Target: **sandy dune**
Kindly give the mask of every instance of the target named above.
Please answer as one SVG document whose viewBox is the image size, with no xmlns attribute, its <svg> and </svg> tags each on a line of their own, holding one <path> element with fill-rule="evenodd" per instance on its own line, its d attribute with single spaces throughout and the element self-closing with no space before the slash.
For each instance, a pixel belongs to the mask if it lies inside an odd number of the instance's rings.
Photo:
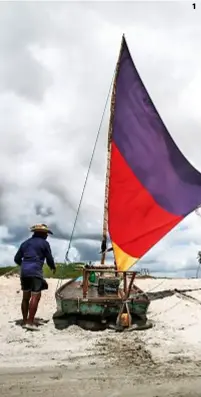
<svg viewBox="0 0 201 397">
<path fill-rule="evenodd" d="M 155 326 L 147 331 L 118 333 L 111 330 L 100 332 L 88 332 L 74 326 L 62 331 L 55 330 L 51 315 L 55 312 L 55 305 L 54 294 L 58 280 L 49 280 L 49 290 L 43 294 L 38 316 L 49 322 L 40 327 L 40 332 L 28 332 L 15 323 L 21 318 L 20 308 L 21 296 L 18 277 L 5 278 L 1 276 L 0 283 L 1 318 L 0 323 L 0 377 L 1 397 L 8 396 L 42 396 L 53 397 L 59 392 L 62 397 L 68 386 L 68 396 L 90 396 L 95 395 L 104 397 L 131 396 L 136 389 L 139 396 L 170 395 L 170 387 L 173 396 L 190 396 L 191 390 L 194 397 L 201 394 L 195 394 L 201 389 L 199 379 L 191 379 L 200 376 L 201 354 L 201 291 L 188 292 L 187 296 L 177 293 L 170 297 L 153 301 L 150 306 L 148 317 L 153 320 Z M 192 289 L 201 288 L 201 280 L 187 280 L 147 279 L 137 281 L 138 285 L 145 291 L 155 292 L 170 289 Z M 190 377 L 191 381 L 186 383 L 184 388 L 183 377 Z M 139 382 L 144 384 L 144 389 L 138 387 Z M 146 386 L 146 382 L 152 383 L 152 388 Z M 26 376 L 21 375 L 26 371 Z"/>
</svg>

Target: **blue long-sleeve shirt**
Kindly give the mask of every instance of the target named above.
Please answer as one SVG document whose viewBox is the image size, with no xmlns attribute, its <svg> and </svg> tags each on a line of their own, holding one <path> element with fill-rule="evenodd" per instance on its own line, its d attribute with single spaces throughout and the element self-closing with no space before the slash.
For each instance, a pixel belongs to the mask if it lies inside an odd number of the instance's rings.
<svg viewBox="0 0 201 397">
<path fill-rule="evenodd" d="M 43 266 L 45 259 L 50 269 L 55 269 L 55 265 L 50 246 L 47 240 L 41 237 L 36 236 L 32 236 L 32 237 L 22 243 L 17 252 L 14 258 L 15 263 L 21 267 L 21 277 L 36 277 L 43 278 Z"/>
</svg>

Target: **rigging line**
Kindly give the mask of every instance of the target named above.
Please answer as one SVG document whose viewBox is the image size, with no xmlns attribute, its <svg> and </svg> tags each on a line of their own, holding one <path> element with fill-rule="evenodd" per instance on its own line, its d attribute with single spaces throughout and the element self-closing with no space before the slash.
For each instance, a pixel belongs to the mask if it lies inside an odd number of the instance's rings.
<svg viewBox="0 0 201 397">
<path fill-rule="evenodd" d="M 151 292 L 156 289 L 166 281 L 165 279 L 161 281 L 157 284 L 151 288 L 143 292 L 137 292 L 135 295 L 135 297 L 139 298 L 140 297 L 150 292 Z M 136 279 L 139 280 L 141 279 Z"/>
<path fill-rule="evenodd" d="M 83 188 L 82 192 L 77 211 L 74 222 L 72 231 L 69 242 L 67 251 L 65 255 L 64 263 L 66 264 L 67 260 L 68 262 L 68 257 L 71 246 L 72 241 L 74 234 L 75 229 L 79 213 L 83 198 L 85 190 L 89 175 L 94 156 L 97 144 L 101 129 L 103 121 L 107 106 L 110 95 L 112 88 L 115 75 L 116 66 L 115 68 L 111 82 L 104 107 L 99 126 L 94 145 L 93 150 L 88 169 Z M 58 280 L 56 291 L 58 288 L 58 284 L 62 282 L 61 280 Z"/>
<path fill-rule="evenodd" d="M 182 303 L 182 298 L 175 294 L 175 296 L 177 296 L 180 300 L 174 304 L 170 307 L 165 310 L 166 311 L 162 310 L 162 311 L 158 313 L 154 313 L 152 317 L 150 318 L 152 319 L 162 314 L 166 313 L 170 311 Z"/>
<path fill-rule="evenodd" d="M 178 301 L 170 307 L 165 310 L 160 311 L 162 312 L 157 313 L 153 313 L 153 317 L 152 315 L 151 320 L 162 314 L 166 313 L 170 311 L 182 303 L 182 299 L 181 299 Z"/>
</svg>

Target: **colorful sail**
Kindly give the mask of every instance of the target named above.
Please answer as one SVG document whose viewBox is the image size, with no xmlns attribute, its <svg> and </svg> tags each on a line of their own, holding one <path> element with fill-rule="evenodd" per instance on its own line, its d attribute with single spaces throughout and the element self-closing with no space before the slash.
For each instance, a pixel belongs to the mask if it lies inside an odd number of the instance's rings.
<svg viewBox="0 0 201 397">
<path fill-rule="evenodd" d="M 123 38 L 115 84 L 115 101 L 112 124 L 110 172 L 108 202 L 108 228 L 113 247 L 115 259 L 119 270 L 127 270 L 152 247 L 201 203 L 201 175 L 187 160 L 180 151 L 172 139 L 151 100 L 131 58 L 125 39 Z"/>
</svg>

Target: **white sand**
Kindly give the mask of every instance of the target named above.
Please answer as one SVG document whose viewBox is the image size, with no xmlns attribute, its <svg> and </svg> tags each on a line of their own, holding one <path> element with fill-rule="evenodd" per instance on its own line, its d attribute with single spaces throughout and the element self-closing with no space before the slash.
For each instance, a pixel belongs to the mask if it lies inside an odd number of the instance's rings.
<svg viewBox="0 0 201 397">
<path fill-rule="evenodd" d="M 195 300 L 191 300 L 182 296 L 181 294 L 151 302 L 148 314 L 148 318 L 153 320 L 155 325 L 154 328 L 142 333 L 141 337 L 146 344 L 147 348 L 151 350 L 153 356 L 164 360 L 168 360 L 180 357 L 187 358 L 194 360 L 201 360 L 201 290 L 192 292 L 187 292 L 186 294 L 196 299 Z M 170 289 L 195 289 L 201 288 L 201 280 L 197 279 L 176 279 L 170 280 L 164 279 L 162 280 L 158 279 L 154 280 L 140 280 L 136 282 L 141 288 L 147 291 L 156 291 Z"/>
<path fill-rule="evenodd" d="M 0 368 L 15 367 L 58 366 L 75 364 L 78 368 L 82 363 L 90 365 L 97 364 L 101 359 L 97 346 L 106 344 L 113 340 L 118 339 L 119 343 L 124 342 L 130 347 L 136 336 L 144 341 L 155 359 L 168 360 L 181 357 L 199 360 L 201 356 L 201 291 L 188 293 L 199 301 L 192 301 L 174 295 L 174 296 L 151 302 L 148 318 L 153 319 L 155 323 L 155 327 L 147 331 L 118 334 L 110 330 L 102 332 L 87 332 L 75 326 L 63 331 L 56 330 L 52 320 L 52 316 L 56 309 L 54 296 L 57 283 L 57 280 L 48 280 L 49 290 L 43 294 L 37 316 L 50 321 L 42 327 L 39 332 L 28 332 L 15 324 L 15 321 L 21 319 L 20 307 L 21 303 L 21 296 L 19 278 L 15 277 L 6 278 L 0 277 L 0 297 L 1 307 L 0 330 Z M 190 279 L 186 280 L 177 279 L 173 280 L 158 279 L 156 280 L 147 279 L 135 281 L 144 291 L 154 291 L 168 289 L 174 289 L 197 288 L 201 287 L 201 280 Z"/>
<path fill-rule="evenodd" d="M 0 331 L 0 367 L 10 367 L 21 366 L 28 367 L 56 365 L 64 364 L 74 357 L 81 357 L 86 355 L 92 344 L 95 335 L 85 336 L 85 332 L 77 327 L 72 327 L 67 330 L 61 331 L 55 330 L 51 315 L 56 311 L 55 298 L 55 291 L 57 284 L 57 280 L 52 279 L 48 280 L 49 290 L 43 293 L 38 312 L 37 317 L 50 321 L 41 327 L 39 332 L 29 332 L 15 325 L 15 321 L 21 319 L 21 309 L 20 311 L 21 302 L 20 280 L 16 277 L 6 278 L 1 276 L 0 281 L 0 296 L 1 308 Z"/>
</svg>

